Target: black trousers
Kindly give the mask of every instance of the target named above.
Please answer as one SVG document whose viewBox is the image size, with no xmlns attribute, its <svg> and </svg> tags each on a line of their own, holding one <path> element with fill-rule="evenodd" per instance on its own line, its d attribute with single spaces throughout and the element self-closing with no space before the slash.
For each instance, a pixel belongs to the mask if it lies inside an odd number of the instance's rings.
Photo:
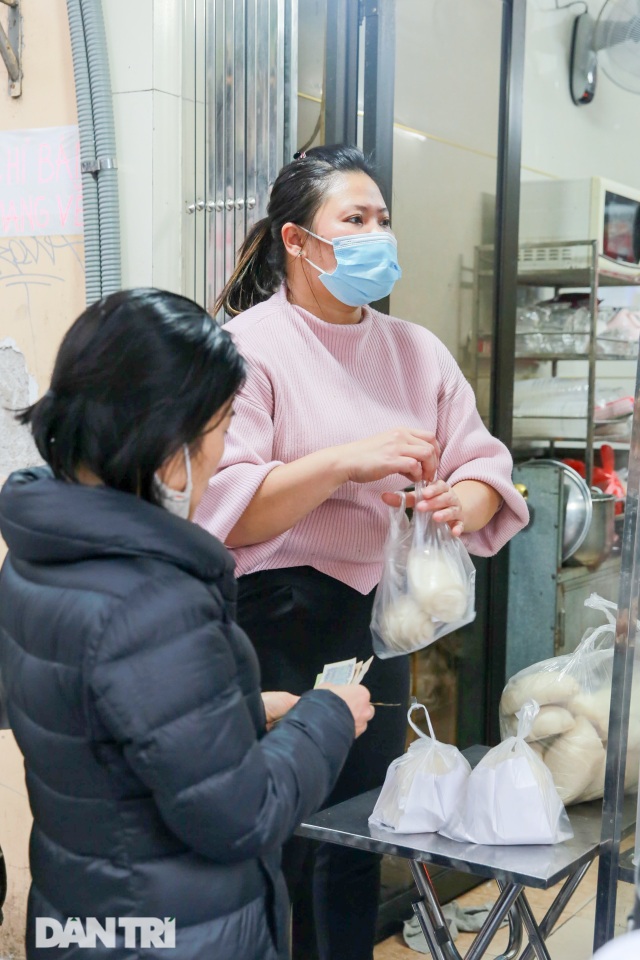
<svg viewBox="0 0 640 960">
<path fill-rule="evenodd" d="M 375 590 L 365 596 L 337 580 L 306 566 L 254 573 L 239 578 L 238 622 L 253 641 L 260 659 L 263 690 L 287 690 L 298 695 L 311 688 L 324 664 L 353 657 L 364 660 L 372 655 L 369 625 Z M 372 960 L 380 881 L 380 856 L 351 849 L 294 838 L 285 848 L 283 865 L 293 907 L 293 959 L 301 960 Z M 389 763 L 403 752 L 409 687 L 409 658 L 400 657 L 382 661 L 375 659 L 364 681 L 374 701 L 402 704 L 398 707 L 380 707 L 365 733 L 355 742 L 334 790 L 323 806 L 330 806 L 382 784 Z"/>
</svg>

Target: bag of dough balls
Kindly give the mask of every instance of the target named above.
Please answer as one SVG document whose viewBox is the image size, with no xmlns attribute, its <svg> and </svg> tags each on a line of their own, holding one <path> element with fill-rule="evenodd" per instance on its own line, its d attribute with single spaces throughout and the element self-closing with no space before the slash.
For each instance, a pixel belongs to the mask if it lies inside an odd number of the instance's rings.
<svg viewBox="0 0 640 960">
<path fill-rule="evenodd" d="M 561 798 L 566 805 L 602 797 L 609 720 L 617 605 L 593 593 L 585 602 L 585 606 L 603 612 L 607 622 L 599 627 L 587 631 L 573 653 L 537 663 L 521 671 L 509 680 L 503 692 L 500 705 L 500 726 L 502 739 L 512 736 L 517 722 L 516 714 L 524 702 L 534 699 L 542 706 L 526 739 L 537 744 L 545 763 L 550 770 Z M 633 789 L 633 780 L 637 784 L 639 753 L 635 750 L 634 723 L 640 723 L 640 705 L 632 700 L 629 730 L 628 776 L 625 785 L 627 789 Z"/>
<path fill-rule="evenodd" d="M 385 548 L 383 572 L 374 601 L 371 624 L 374 651 L 381 659 L 416 651 L 472 621 L 475 616 L 475 570 L 468 553 L 461 541 L 452 535 L 448 524 L 434 521 L 431 513 L 414 510 L 411 522 L 407 520 L 403 495 L 401 507 L 391 509 L 390 529 Z M 417 500 L 422 498 L 423 484 L 418 482 L 415 493 Z"/>
<path fill-rule="evenodd" d="M 538 704 L 530 700 L 519 709 L 517 733 L 489 751 L 472 771 L 459 809 L 449 823 L 439 830 L 440 834 L 454 840 L 493 845 L 552 844 L 572 839 L 573 832 L 566 812 L 556 789 L 550 772 L 538 754 L 526 741 L 539 710 Z"/>
<path fill-rule="evenodd" d="M 430 619 L 425 617 L 406 594 L 406 561 L 412 538 L 412 528 L 406 512 L 406 496 L 401 492 L 401 504 L 398 508 L 390 507 L 390 526 L 384 549 L 382 576 L 377 588 L 372 611 L 371 626 L 374 652 L 380 657 L 389 657 L 428 645 L 434 637 Z"/>
<path fill-rule="evenodd" d="M 370 824 L 400 833 L 412 833 L 435 832 L 448 821 L 456 807 L 472 768 L 455 746 L 437 742 L 427 709 L 414 700 L 407 714 L 408 722 L 419 738 L 410 745 L 407 753 L 393 761 L 389 766 L 383 787 L 369 820 Z M 424 710 L 429 730 L 429 737 L 411 720 L 412 713 L 418 709 Z"/>
</svg>

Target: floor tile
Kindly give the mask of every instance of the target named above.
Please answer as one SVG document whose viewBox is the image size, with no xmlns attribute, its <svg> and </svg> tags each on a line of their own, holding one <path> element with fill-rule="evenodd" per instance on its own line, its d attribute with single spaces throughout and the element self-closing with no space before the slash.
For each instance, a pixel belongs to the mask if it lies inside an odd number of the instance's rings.
<svg viewBox="0 0 640 960">
<path fill-rule="evenodd" d="M 547 946 L 552 960 L 590 960 L 593 954 L 593 919 L 574 916 L 561 926 L 547 939 Z"/>
</svg>

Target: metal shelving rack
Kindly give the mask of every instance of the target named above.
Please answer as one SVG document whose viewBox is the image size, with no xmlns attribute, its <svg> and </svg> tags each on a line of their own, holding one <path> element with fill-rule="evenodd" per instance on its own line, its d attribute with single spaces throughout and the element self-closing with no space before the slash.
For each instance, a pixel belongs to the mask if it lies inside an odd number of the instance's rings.
<svg viewBox="0 0 640 960">
<path fill-rule="evenodd" d="M 629 721 L 638 621 L 640 617 L 640 531 L 638 527 L 638 506 L 640 498 L 640 356 L 637 363 L 631 438 L 628 444 L 612 444 L 620 448 L 629 448 L 629 472 L 622 547 L 618 605 L 603 808 L 594 943 L 595 950 L 612 938 L 614 933 L 618 881 L 633 883 L 638 870 L 633 864 L 633 849 L 621 855 L 620 845 L 625 833 L 623 826 L 624 787 Z M 621 354 L 598 355 L 597 320 L 599 287 L 638 285 L 601 267 L 597 241 L 575 241 L 571 242 L 522 244 L 519 248 L 519 267 L 526 256 L 530 264 L 541 250 L 590 247 L 589 267 L 566 267 L 519 270 L 518 284 L 534 287 L 589 290 L 590 327 L 587 353 L 529 353 L 516 356 L 516 361 L 551 362 L 554 376 L 560 361 L 575 360 L 588 361 L 588 401 L 586 423 L 585 453 L 587 480 L 590 486 L 593 470 L 594 448 L 598 443 L 593 414 L 596 380 L 596 365 L 599 360 L 631 360 L 632 356 Z M 483 332 L 491 328 L 480 321 L 486 282 L 492 279 L 493 245 L 476 246 L 473 275 L 473 322 L 469 361 L 471 375 L 478 383 Z M 555 444 L 575 445 L 579 438 L 562 437 Z M 639 689 L 634 691 L 634 697 L 640 697 Z M 530 437 L 532 442 L 543 438 Z"/>
<path fill-rule="evenodd" d="M 585 425 L 585 429 L 574 436 L 563 436 L 552 439 L 533 435 L 517 438 L 542 444 L 547 443 L 552 454 L 555 446 L 567 447 L 585 444 L 586 481 L 591 486 L 594 462 L 594 449 L 599 442 L 611 442 L 605 437 L 598 438 L 595 433 L 596 425 L 593 414 L 596 383 L 596 366 L 599 361 L 631 360 L 635 357 L 621 353 L 598 355 L 597 321 L 598 317 L 598 288 L 604 286 L 631 286 L 629 279 L 601 267 L 597 240 L 577 240 L 572 241 L 528 243 L 520 244 L 518 258 L 519 267 L 518 284 L 523 286 L 552 288 L 556 291 L 588 288 L 589 294 L 590 328 L 588 332 L 588 349 L 586 353 L 572 352 L 528 352 L 516 355 L 516 361 L 549 362 L 552 366 L 552 376 L 557 376 L 557 363 L 565 361 L 586 361 L 588 365 L 587 413 L 585 417 L 568 418 Z M 493 259 L 493 245 L 476 246 L 474 265 L 473 296 L 473 325 L 474 375 L 477 383 L 479 372 L 479 346 L 482 336 L 482 324 L 481 320 L 483 289 L 482 279 L 492 277 L 493 271 L 484 263 Z M 587 248 L 588 267 L 575 265 L 575 260 L 570 254 L 578 248 Z M 614 446 L 627 448 L 627 444 L 611 438 Z M 539 257 L 546 264 L 539 269 L 534 268 Z M 548 266 L 549 260 L 555 260 L 559 264 L 554 269 Z"/>
</svg>

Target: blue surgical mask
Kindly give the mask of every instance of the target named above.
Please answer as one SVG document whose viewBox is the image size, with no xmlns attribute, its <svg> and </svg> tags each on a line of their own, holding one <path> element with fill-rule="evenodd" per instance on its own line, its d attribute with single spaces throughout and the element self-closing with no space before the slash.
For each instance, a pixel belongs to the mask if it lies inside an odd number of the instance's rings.
<svg viewBox="0 0 640 960">
<path fill-rule="evenodd" d="M 397 260 L 397 243 L 393 234 L 377 232 L 342 236 L 329 241 L 302 227 L 309 234 L 322 242 L 332 245 L 337 264 L 333 272 L 327 273 L 306 257 L 307 262 L 320 272 L 319 279 L 334 297 L 348 306 L 359 307 L 390 295 L 396 281 L 403 275 Z"/>
</svg>

